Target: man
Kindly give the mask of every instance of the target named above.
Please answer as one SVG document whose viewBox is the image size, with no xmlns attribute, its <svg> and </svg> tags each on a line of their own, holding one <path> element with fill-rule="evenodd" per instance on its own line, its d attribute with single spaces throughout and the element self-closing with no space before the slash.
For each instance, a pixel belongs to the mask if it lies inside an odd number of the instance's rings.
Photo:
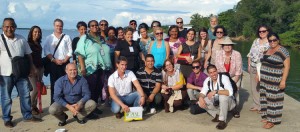
<svg viewBox="0 0 300 132">
<path fill-rule="evenodd" d="M 120 56 L 116 63 L 117 69 L 109 78 L 108 81 L 109 93 L 112 99 L 111 108 L 112 112 L 116 114 L 116 118 L 121 119 L 122 115 L 120 111 L 122 108 L 122 111 L 129 112 L 129 106 L 127 105 L 133 105 L 134 107 L 143 106 L 145 101 L 145 95 L 142 88 L 133 72 L 129 70 L 126 70 L 127 66 L 127 60 L 124 56 Z M 133 83 L 136 89 L 136 91 L 132 91 L 133 87 L 132 88 L 132 83 Z"/>
<path fill-rule="evenodd" d="M 12 73 L 12 68 L 11 59 L 9 56 L 4 44 L 4 41 L 1 36 L 0 43 L 0 80 L 1 98 L 2 118 L 4 122 L 5 127 L 11 128 L 15 126 L 12 122 L 13 115 L 12 117 L 11 115 L 12 100 L 11 97 L 12 92 L 14 85 L 17 89 L 21 106 L 22 115 L 25 122 L 41 122 L 41 119 L 38 119 L 33 116 L 32 117 L 31 108 L 29 81 L 28 78 L 20 78 L 16 79 Z M 13 18 L 5 18 L 2 25 L 3 35 L 8 47 L 12 57 L 19 56 L 26 56 L 29 58 L 31 66 L 30 76 L 33 76 L 35 71 L 35 67 L 34 67 L 31 55 L 31 50 L 27 42 L 24 37 L 15 33 L 17 26 Z"/>
<path fill-rule="evenodd" d="M 99 22 L 99 26 L 100 32 L 102 34 L 100 34 L 103 38 L 105 40 L 105 42 L 108 36 L 106 36 L 106 31 L 109 25 L 107 21 L 106 20 L 102 20 Z"/>
<path fill-rule="evenodd" d="M 53 99 L 54 89 L 54 84 L 57 79 L 64 75 L 65 75 L 65 67 L 69 62 L 69 60 L 72 55 L 72 42 L 69 36 L 65 34 L 63 37 L 63 21 L 60 19 L 55 19 L 53 24 L 54 24 L 54 33 L 46 37 L 46 39 L 44 43 L 44 53 L 46 57 L 50 60 L 51 60 L 50 78 L 51 90 L 51 105 L 54 101 Z M 57 46 L 58 44 L 60 40 L 61 39 L 62 39 L 58 47 Z M 57 47 L 55 54 L 54 53 L 54 52 L 56 48 Z"/>
<path fill-rule="evenodd" d="M 216 39 L 216 36 L 213 35 L 214 29 L 218 24 L 218 17 L 214 15 L 210 17 L 210 26 L 208 30 L 209 39 L 214 40 Z"/>
<path fill-rule="evenodd" d="M 154 20 L 151 24 L 151 27 L 152 31 L 154 31 L 154 28 L 159 27 L 161 27 L 161 23 L 158 21 Z M 149 37 L 154 38 L 155 38 L 155 36 L 153 32 L 150 33 L 148 35 Z M 169 38 L 167 37 L 169 36 L 165 33 L 163 33 L 163 39 Z"/>
<path fill-rule="evenodd" d="M 203 83 L 207 76 L 206 74 L 202 72 L 202 67 L 200 63 L 200 61 L 193 61 L 192 64 L 192 68 L 193 72 L 190 75 L 187 80 L 187 89 L 188 95 L 192 104 L 196 103 L 198 100 L 200 92 L 201 91 L 204 84 Z"/>
<path fill-rule="evenodd" d="M 211 65 L 207 67 L 207 71 L 209 75 L 209 77 L 205 79 L 203 87 L 200 93 L 199 102 L 199 106 L 207 111 L 210 115 L 214 117 L 215 118 L 211 121 L 214 122 L 219 122 L 219 124 L 215 127 L 218 129 L 225 129 L 227 125 L 226 122 L 228 111 L 232 110 L 235 108 L 236 104 L 234 100 L 233 93 L 233 89 L 229 79 L 227 76 L 223 75 L 221 80 L 218 78 L 220 78 L 216 66 L 212 65 Z M 223 83 L 224 87 L 220 87 L 220 81 Z"/>
<path fill-rule="evenodd" d="M 83 119 L 96 108 L 96 103 L 92 100 L 90 99 L 91 95 L 87 81 L 84 77 L 81 77 L 77 75 L 77 71 L 76 64 L 72 63 L 68 63 L 65 71 L 67 74 L 61 77 L 55 82 L 54 95 L 54 100 L 55 102 L 51 105 L 49 109 L 49 113 L 54 116 L 59 120 L 58 126 L 62 126 L 66 125 L 66 121 L 68 117 L 66 113 L 63 112 L 69 110 L 70 111 L 75 119 L 76 119 L 78 123 L 83 124 L 87 122 Z"/>
<path fill-rule="evenodd" d="M 179 29 L 179 34 L 178 32 L 179 36 L 180 37 L 186 38 L 187 30 L 186 28 L 183 28 L 183 19 L 179 17 L 179 18 L 176 19 L 176 23 Z"/>
<path fill-rule="evenodd" d="M 162 81 L 162 76 L 161 71 L 155 68 L 154 65 L 155 59 L 154 61 L 154 56 L 151 54 L 147 54 L 145 57 L 145 67 L 140 68 L 137 72 L 136 74 L 139 82 L 140 83 L 143 90 L 146 95 L 146 101 L 149 106 L 151 115 L 152 114 L 155 114 L 157 106 L 159 105 L 162 99 L 162 95 L 160 93 L 160 89 Z"/>
<path fill-rule="evenodd" d="M 137 41 L 138 38 L 140 38 L 137 30 L 136 31 L 137 25 L 137 24 L 136 20 L 130 20 L 129 24 L 129 28 L 130 27 L 134 29 L 133 35 L 133 39 L 131 40 Z"/>
</svg>

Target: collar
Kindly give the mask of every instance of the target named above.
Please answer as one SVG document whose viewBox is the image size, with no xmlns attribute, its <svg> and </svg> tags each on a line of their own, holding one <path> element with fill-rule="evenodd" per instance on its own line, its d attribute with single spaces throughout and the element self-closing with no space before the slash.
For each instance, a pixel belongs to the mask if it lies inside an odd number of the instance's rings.
<svg viewBox="0 0 300 132">
<path fill-rule="evenodd" d="M 14 38 L 12 38 L 12 39 L 7 37 L 3 31 L 2 34 L 3 34 L 5 39 L 7 40 L 11 40 L 15 41 L 17 38 L 17 34 L 14 34 Z M 1 39 L 3 42 L 2 38 Z"/>
<path fill-rule="evenodd" d="M 68 78 L 68 76 L 66 75 L 64 75 L 63 78 L 64 81 L 69 81 Z M 80 80 L 81 78 L 78 74 L 76 77 L 76 82 Z"/>
<path fill-rule="evenodd" d="M 115 77 L 113 78 L 119 78 L 121 76 L 118 75 L 118 71 L 116 70 L 113 76 Z M 129 72 L 131 71 L 127 70 L 126 70 L 124 74 L 124 78 L 126 78 L 127 77 Z"/>
</svg>

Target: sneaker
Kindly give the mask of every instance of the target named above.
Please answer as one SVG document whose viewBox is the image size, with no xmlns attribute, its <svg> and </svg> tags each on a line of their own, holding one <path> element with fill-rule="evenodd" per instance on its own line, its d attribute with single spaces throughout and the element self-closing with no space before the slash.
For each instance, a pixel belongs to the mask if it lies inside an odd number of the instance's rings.
<svg viewBox="0 0 300 132">
<path fill-rule="evenodd" d="M 156 109 L 155 108 L 151 108 L 150 110 L 150 114 L 155 114 L 156 113 Z"/>
<path fill-rule="evenodd" d="M 58 126 L 65 126 L 67 124 L 66 120 L 67 122 L 68 116 L 67 114 L 64 114 L 65 118 L 64 121 L 60 121 L 58 124 Z"/>
<path fill-rule="evenodd" d="M 225 129 L 227 125 L 224 121 L 220 121 L 216 127 L 217 129 L 221 130 Z"/>
<path fill-rule="evenodd" d="M 24 122 L 42 122 L 42 119 L 38 118 L 37 118 L 33 116 L 33 117 L 29 119 L 25 119 Z"/>
<path fill-rule="evenodd" d="M 12 128 L 14 127 L 13 123 L 10 121 L 6 121 L 4 124 L 5 127 Z"/>
<path fill-rule="evenodd" d="M 86 120 L 82 119 L 84 120 L 80 120 L 77 116 L 73 116 L 79 124 L 85 124 L 86 122 Z"/>
</svg>

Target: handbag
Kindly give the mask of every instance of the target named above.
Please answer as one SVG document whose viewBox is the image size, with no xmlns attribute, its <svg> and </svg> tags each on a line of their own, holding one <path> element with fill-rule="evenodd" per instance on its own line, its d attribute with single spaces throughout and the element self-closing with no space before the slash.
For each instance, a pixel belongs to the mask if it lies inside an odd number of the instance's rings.
<svg viewBox="0 0 300 132">
<path fill-rule="evenodd" d="M 30 73 L 30 62 L 27 56 L 23 55 L 25 56 L 18 56 L 12 57 L 12 56 L 9 49 L 7 44 L 6 39 L 5 39 L 3 34 L 1 34 L 2 39 L 3 41 L 8 54 L 11 59 L 12 66 L 12 70 L 13 74 L 16 79 L 23 78 L 27 78 Z"/>
<path fill-rule="evenodd" d="M 42 58 L 42 63 L 44 67 L 44 75 L 47 76 L 49 75 L 51 67 L 50 68 L 51 62 L 51 60 L 46 56 Z M 60 44 L 60 43 L 65 35 L 66 34 L 63 34 L 58 43 L 55 49 L 53 55 L 52 53 L 54 59 L 54 54 L 56 53 L 57 49 Z"/>
<path fill-rule="evenodd" d="M 188 61 L 184 58 L 186 57 L 190 57 L 190 53 L 183 53 L 179 55 L 181 56 L 185 56 L 183 57 L 178 57 L 177 60 L 178 65 L 179 64 L 183 64 L 184 65 L 188 64 Z"/>
</svg>

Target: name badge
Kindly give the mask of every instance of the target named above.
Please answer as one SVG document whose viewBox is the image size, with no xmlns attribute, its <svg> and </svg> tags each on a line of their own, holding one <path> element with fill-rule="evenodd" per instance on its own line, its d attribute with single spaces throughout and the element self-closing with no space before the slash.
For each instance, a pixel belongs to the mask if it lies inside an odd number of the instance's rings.
<svg viewBox="0 0 300 132">
<path fill-rule="evenodd" d="M 191 56 L 191 59 L 194 60 L 194 56 Z"/>
<path fill-rule="evenodd" d="M 105 54 L 104 50 L 101 48 L 100 51 L 101 56 L 104 56 Z"/>
<path fill-rule="evenodd" d="M 130 46 L 129 48 L 130 52 L 134 52 L 134 51 L 133 47 Z"/>
</svg>

